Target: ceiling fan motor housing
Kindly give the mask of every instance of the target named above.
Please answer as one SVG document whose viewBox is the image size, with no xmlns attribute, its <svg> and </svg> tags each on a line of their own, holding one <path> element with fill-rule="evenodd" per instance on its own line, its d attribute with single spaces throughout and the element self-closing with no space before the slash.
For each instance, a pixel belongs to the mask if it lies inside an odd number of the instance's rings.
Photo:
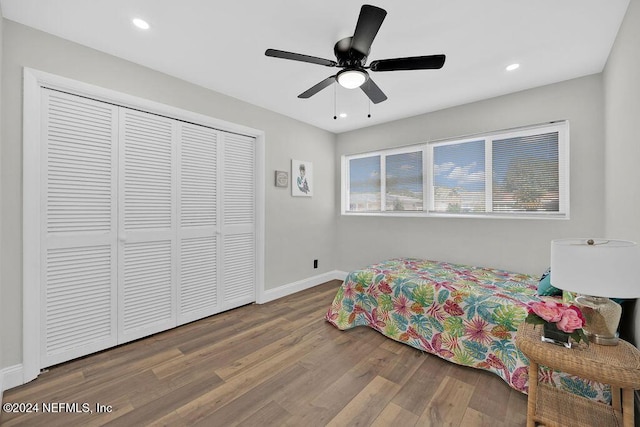
<svg viewBox="0 0 640 427">
<path fill-rule="evenodd" d="M 352 41 L 352 37 L 346 37 L 337 42 L 334 47 L 334 53 L 337 59 L 338 65 L 340 67 L 355 69 L 364 68 L 369 52 L 365 54 L 351 48 Z"/>
</svg>

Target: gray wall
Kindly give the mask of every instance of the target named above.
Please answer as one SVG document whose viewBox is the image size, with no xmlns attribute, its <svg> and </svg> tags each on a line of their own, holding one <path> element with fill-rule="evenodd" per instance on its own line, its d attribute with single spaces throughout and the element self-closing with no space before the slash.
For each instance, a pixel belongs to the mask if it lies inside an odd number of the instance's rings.
<svg viewBox="0 0 640 427">
<path fill-rule="evenodd" d="M 1 184 L 2 202 L 0 272 L 0 292 L 2 296 L 0 338 L 3 342 L 2 367 L 21 363 L 22 345 L 22 68 L 28 67 L 44 71 L 265 131 L 266 135 L 266 160 L 264 182 L 266 189 L 265 289 L 270 289 L 330 271 L 334 268 L 335 180 L 335 135 L 280 115 L 143 67 L 61 39 L 5 19 L 3 23 L 2 106 Z M 291 158 L 313 162 L 315 187 L 313 198 L 292 198 L 289 190 L 274 187 L 274 170 L 290 170 Z M 320 259 L 318 270 L 313 268 L 313 259 Z"/>
<path fill-rule="evenodd" d="M 640 169 L 638 165 L 640 161 L 640 136 L 638 124 L 640 117 L 640 48 L 640 0 L 631 0 L 626 14 L 604 71 L 606 140 L 605 165 L 606 196 L 605 200 L 606 212 L 605 221 L 606 225 L 605 229 L 608 237 L 632 240 L 640 243 Z M 640 304 L 636 304 L 633 319 L 628 323 L 636 326 L 634 335 L 636 347 L 640 342 Z M 626 303 L 623 307 L 627 310 L 631 310 L 632 304 Z"/>
<path fill-rule="evenodd" d="M 604 162 L 603 85 L 601 75 L 594 75 L 422 115 L 381 125 L 338 135 L 337 164 L 341 155 L 521 126 L 562 119 L 570 120 L 570 152 L 571 220 L 488 219 L 436 218 L 340 217 L 337 224 L 337 241 L 338 269 L 348 270 L 390 257 L 409 256 L 496 267 L 539 275 L 549 266 L 550 241 L 555 238 L 582 236 L 600 236 L 604 231 Z M 339 206 L 340 188 L 339 177 L 340 171 L 337 165 L 336 202 Z"/>
</svg>

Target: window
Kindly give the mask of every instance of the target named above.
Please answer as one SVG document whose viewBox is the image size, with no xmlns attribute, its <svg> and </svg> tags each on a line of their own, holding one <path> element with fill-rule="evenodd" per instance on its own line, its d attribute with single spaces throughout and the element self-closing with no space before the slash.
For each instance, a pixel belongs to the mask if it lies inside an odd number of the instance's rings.
<svg viewBox="0 0 640 427">
<path fill-rule="evenodd" d="M 559 212 L 559 180 L 558 131 L 541 134 L 507 138 L 492 141 L 493 177 L 493 192 L 492 211 L 497 212 Z"/>
<path fill-rule="evenodd" d="M 367 154 L 360 156 L 351 156 L 348 160 L 348 212 L 368 212 L 423 211 L 423 202 L 424 198 L 423 189 L 423 150 L 397 150 L 380 153 Z"/>
<path fill-rule="evenodd" d="M 374 156 L 350 159 L 349 164 L 350 168 L 349 183 L 350 192 L 349 209 L 351 211 L 364 212 L 381 211 L 381 204 L 380 155 Z"/>
<path fill-rule="evenodd" d="M 484 212 L 486 196 L 485 175 L 485 145 L 483 140 L 456 143 L 444 143 L 430 147 L 433 151 L 432 172 L 433 176 L 432 195 L 433 205 L 430 211 L 437 212 L 459 213 L 470 212 Z"/>
<path fill-rule="evenodd" d="M 447 216 L 467 216 L 568 218 L 568 122 L 553 123 L 465 138 L 439 141 L 391 150 L 387 150 L 343 157 L 343 214 Z"/>
<path fill-rule="evenodd" d="M 386 156 L 385 175 L 386 184 L 385 199 L 386 211 L 423 211 L 423 194 L 422 151 L 413 152 L 390 155 Z"/>
</svg>

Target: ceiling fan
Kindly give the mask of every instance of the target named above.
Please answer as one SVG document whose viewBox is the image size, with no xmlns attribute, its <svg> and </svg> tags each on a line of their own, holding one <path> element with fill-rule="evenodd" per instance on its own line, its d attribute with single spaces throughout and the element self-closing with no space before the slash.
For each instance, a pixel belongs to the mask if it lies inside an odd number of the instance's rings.
<svg viewBox="0 0 640 427">
<path fill-rule="evenodd" d="M 374 72 L 404 70 L 439 69 L 443 66 L 446 58 L 444 54 L 376 60 L 365 66 L 373 40 L 377 34 L 387 13 L 384 9 L 370 5 L 363 5 L 361 10 L 353 36 L 339 40 L 334 47 L 334 51 L 337 61 L 296 53 L 273 49 L 268 49 L 264 52 L 266 56 L 305 62 L 332 67 L 342 68 L 338 73 L 323 80 L 299 95 L 298 98 L 308 98 L 337 81 L 342 86 L 350 89 L 360 87 L 373 103 L 377 104 L 388 98 L 369 76 L 367 69 Z"/>
</svg>

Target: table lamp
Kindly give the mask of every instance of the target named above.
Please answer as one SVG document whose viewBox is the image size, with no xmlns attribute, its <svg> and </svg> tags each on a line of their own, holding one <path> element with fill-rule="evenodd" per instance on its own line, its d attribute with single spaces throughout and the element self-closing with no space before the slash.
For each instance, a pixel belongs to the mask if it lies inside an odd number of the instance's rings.
<svg viewBox="0 0 640 427">
<path fill-rule="evenodd" d="M 583 329 L 591 342 L 603 345 L 618 345 L 618 327 L 622 310 L 620 305 L 608 298 L 620 298 L 627 299 L 640 297 L 640 277 L 638 270 L 640 263 L 640 249 L 636 243 L 622 240 L 598 239 L 584 239 L 572 238 L 551 241 L 551 282 L 554 287 L 579 294 L 574 301 L 581 310 L 586 321 Z"/>
</svg>

